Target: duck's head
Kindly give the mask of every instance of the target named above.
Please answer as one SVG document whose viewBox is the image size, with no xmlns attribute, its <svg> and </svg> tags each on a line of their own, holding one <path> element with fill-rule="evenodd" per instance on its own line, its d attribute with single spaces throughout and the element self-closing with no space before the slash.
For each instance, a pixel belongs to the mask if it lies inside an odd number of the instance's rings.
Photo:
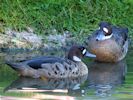
<svg viewBox="0 0 133 100">
<path fill-rule="evenodd" d="M 87 51 L 85 47 L 81 46 L 72 46 L 69 51 L 68 55 L 68 59 L 69 59 L 76 62 L 81 62 L 81 59 L 85 56 L 90 57 L 94 57 L 95 59 L 96 55 L 92 54 Z"/>
<path fill-rule="evenodd" d="M 112 31 L 112 27 L 110 23 L 106 22 L 101 22 L 99 25 L 99 30 L 97 32 L 96 41 L 100 41 L 104 40 L 109 39 L 111 38 L 113 34 Z"/>
</svg>

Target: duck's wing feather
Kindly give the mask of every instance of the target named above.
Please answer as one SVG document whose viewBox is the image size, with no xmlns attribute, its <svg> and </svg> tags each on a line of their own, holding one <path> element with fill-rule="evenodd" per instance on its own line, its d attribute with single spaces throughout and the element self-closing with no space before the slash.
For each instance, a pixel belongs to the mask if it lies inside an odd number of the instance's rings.
<svg viewBox="0 0 133 100">
<path fill-rule="evenodd" d="M 112 29 L 112 31 L 114 35 L 115 41 L 122 47 L 128 39 L 128 28 L 125 28 L 113 26 Z"/>
<path fill-rule="evenodd" d="M 26 63 L 26 64 L 35 69 L 42 68 L 42 64 L 52 64 L 57 62 L 62 63 L 63 63 L 64 59 L 63 58 L 53 57 L 40 57 L 38 58 L 32 59 L 24 62 Z"/>
</svg>

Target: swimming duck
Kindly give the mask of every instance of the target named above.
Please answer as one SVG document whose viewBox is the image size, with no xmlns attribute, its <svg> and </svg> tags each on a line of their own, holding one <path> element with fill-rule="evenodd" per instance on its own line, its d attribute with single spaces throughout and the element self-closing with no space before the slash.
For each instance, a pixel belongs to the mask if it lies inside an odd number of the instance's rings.
<svg viewBox="0 0 133 100">
<path fill-rule="evenodd" d="M 47 78 L 62 78 L 73 77 L 77 77 L 82 76 L 88 74 L 88 70 L 87 66 L 80 60 L 85 56 L 93 57 L 97 57 L 94 55 L 89 53 L 85 48 L 86 47 L 80 46 L 72 46 L 69 51 L 68 56 L 67 58 L 51 57 L 47 57 L 45 56 L 37 58 L 36 58 L 29 60 L 17 63 L 13 63 L 9 61 L 6 61 L 7 66 L 8 65 L 15 70 L 19 72 L 21 76 L 26 76 L 36 78 L 43 77 L 43 76 Z"/>
<path fill-rule="evenodd" d="M 107 22 L 101 22 L 99 25 L 99 29 L 95 31 L 94 32 L 90 37 L 89 36 L 86 42 L 88 50 L 92 53 L 96 55 L 96 60 L 102 62 L 116 62 L 121 60 L 126 56 L 128 49 L 128 30 L 129 29 L 125 28 L 114 26 Z"/>
</svg>

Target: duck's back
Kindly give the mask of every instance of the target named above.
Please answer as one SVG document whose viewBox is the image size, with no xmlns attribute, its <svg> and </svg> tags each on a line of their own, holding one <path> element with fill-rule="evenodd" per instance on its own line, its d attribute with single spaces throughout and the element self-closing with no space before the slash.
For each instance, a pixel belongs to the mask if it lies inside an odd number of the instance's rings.
<svg viewBox="0 0 133 100">
<path fill-rule="evenodd" d="M 42 64 L 49 64 L 47 63 L 52 64 L 57 63 L 57 62 L 62 64 L 65 60 L 65 59 L 57 57 L 53 57 L 47 56 L 49 57 L 44 56 L 44 57 L 35 58 L 30 60 L 25 61 L 24 63 L 35 69 L 37 69 L 42 68 Z"/>
<path fill-rule="evenodd" d="M 32 77 L 37 78 L 42 76 L 50 78 L 58 78 L 75 77 L 82 76 L 87 74 L 88 72 L 88 70 L 85 64 L 81 62 L 77 63 L 66 58 L 50 57 L 41 57 L 37 58 L 25 61 L 18 63 L 7 62 L 6 64 L 7 64 L 20 73 L 20 75 L 24 76 L 28 76 Z"/>
<path fill-rule="evenodd" d="M 124 28 L 113 26 L 112 29 L 113 34 L 116 42 L 117 42 L 119 46 L 123 47 L 123 46 L 126 42 L 127 40 L 128 42 L 128 29 L 126 28 Z"/>
</svg>

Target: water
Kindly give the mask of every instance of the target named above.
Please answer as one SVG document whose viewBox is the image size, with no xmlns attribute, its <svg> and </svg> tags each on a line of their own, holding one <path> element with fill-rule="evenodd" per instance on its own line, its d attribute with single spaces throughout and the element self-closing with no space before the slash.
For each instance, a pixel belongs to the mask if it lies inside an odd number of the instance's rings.
<svg viewBox="0 0 133 100">
<path fill-rule="evenodd" d="M 1 52 L 0 55 L 0 60 L 1 64 L 0 69 L 0 99 L 5 100 L 9 99 L 16 100 L 20 99 L 31 100 L 47 99 L 58 100 L 110 100 L 118 100 L 125 99 L 132 100 L 133 98 L 133 60 L 133 51 L 129 51 L 127 56 L 124 60 L 114 64 L 103 63 L 99 63 L 93 62 L 93 60 L 88 59 L 84 59 L 85 62 L 88 66 L 89 70 L 89 74 L 85 76 L 76 78 L 77 79 L 48 79 L 44 78 L 38 79 L 27 78 L 23 77 L 19 77 L 17 73 L 13 70 L 4 64 L 5 59 L 9 60 L 20 61 L 38 56 L 47 55 L 54 55 L 62 57 L 64 57 L 64 50 L 61 49 L 59 53 L 58 51 L 60 50 L 41 50 L 41 52 L 36 51 L 30 52 L 32 51 L 20 51 L 22 50 L 8 52 L 10 51 Z"/>
</svg>

